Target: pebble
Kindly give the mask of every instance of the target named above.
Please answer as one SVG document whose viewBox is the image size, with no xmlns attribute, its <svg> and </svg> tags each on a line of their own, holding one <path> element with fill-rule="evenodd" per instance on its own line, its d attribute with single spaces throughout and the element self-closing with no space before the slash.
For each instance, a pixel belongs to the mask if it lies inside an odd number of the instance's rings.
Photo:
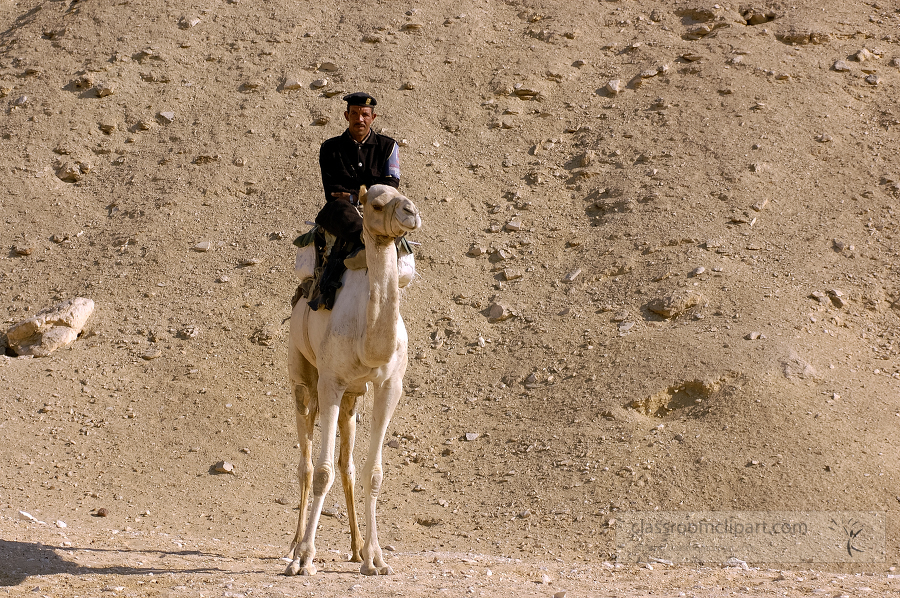
<svg viewBox="0 0 900 598">
<path fill-rule="evenodd" d="M 239 262 L 239 266 L 244 267 L 252 266 L 257 265 L 262 261 L 258 258 L 244 258 Z"/>
<path fill-rule="evenodd" d="M 871 74 L 865 77 L 865 82 L 870 85 L 876 86 L 882 83 L 882 79 L 879 75 Z"/>
<path fill-rule="evenodd" d="M 695 277 L 703 274 L 706 272 L 706 268 L 702 266 L 695 268 L 690 274 L 690 276 Z"/>
<path fill-rule="evenodd" d="M 158 117 L 166 124 L 169 124 L 173 122 L 175 118 L 175 113 L 171 111 L 163 111 L 158 113 Z"/>
<path fill-rule="evenodd" d="M 480 437 L 479 433 L 470 432 L 465 434 L 465 440 L 470 442 L 476 440 Z"/>
<path fill-rule="evenodd" d="M 197 252 L 208 252 L 211 247 L 211 241 L 203 241 L 198 243 L 191 248 Z"/>
<path fill-rule="evenodd" d="M 194 16 L 185 16 L 180 19 L 178 26 L 183 29 L 188 29 L 194 27 L 202 21 L 200 19 Z"/>
<path fill-rule="evenodd" d="M 192 339 L 197 337 L 200 333 L 200 327 L 196 325 L 190 325 L 184 327 L 178 332 L 178 336 L 183 339 Z"/>
<path fill-rule="evenodd" d="M 142 359 L 147 360 L 152 360 L 160 357 L 163 353 L 158 349 L 153 348 L 149 349 L 141 355 Z"/>
<path fill-rule="evenodd" d="M 508 222 L 505 226 L 506 231 L 515 232 L 521 230 L 523 225 L 521 219 L 515 218 Z"/>
<path fill-rule="evenodd" d="M 94 88 L 96 95 L 100 98 L 106 97 L 114 94 L 116 89 L 115 86 L 109 83 L 98 83 Z"/>
<path fill-rule="evenodd" d="M 13 248 L 14 253 L 19 256 L 27 256 L 33 254 L 33 248 L 29 245 L 23 245 L 15 245 Z"/>
<path fill-rule="evenodd" d="M 420 484 L 416 484 L 412 489 L 413 492 L 422 492 L 426 491 L 424 486 Z"/>
<path fill-rule="evenodd" d="M 524 272 L 521 270 L 509 268 L 503 270 L 502 274 L 505 281 L 511 281 L 520 279 L 524 277 Z"/>
<path fill-rule="evenodd" d="M 853 59 L 859 62 L 863 62 L 877 58 L 878 57 L 867 49 L 863 48 L 853 55 Z"/>
<path fill-rule="evenodd" d="M 234 466 L 229 462 L 223 460 L 218 462 L 214 466 L 214 471 L 218 473 L 225 473 L 234 475 Z"/>
<path fill-rule="evenodd" d="M 484 247 L 479 245 L 474 244 L 468 249 L 467 255 L 471 257 L 477 257 L 483 255 L 486 251 Z"/>
<path fill-rule="evenodd" d="M 24 95 L 17 97 L 13 102 L 13 106 L 20 107 L 25 105 L 28 101 L 28 96 Z"/>
<path fill-rule="evenodd" d="M 398 449 L 400 445 L 399 440 L 395 438 L 389 440 L 386 444 L 389 448 Z"/>
<path fill-rule="evenodd" d="M 608 81 L 605 86 L 607 92 L 612 95 L 616 95 L 623 90 L 623 85 L 621 80 L 617 79 L 613 79 Z"/>
<path fill-rule="evenodd" d="M 562 282 L 570 283 L 575 281 L 579 277 L 582 272 L 581 268 L 578 268 L 568 273 L 564 278 Z"/>
<path fill-rule="evenodd" d="M 311 88 L 316 89 L 320 89 L 326 87 L 328 84 L 328 80 L 323 78 L 324 79 L 318 79 L 314 81 L 310 84 Z"/>
<path fill-rule="evenodd" d="M 649 302 L 647 306 L 649 310 L 666 318 L 671 318 L 679 315 L 691 307 L 704 304 L 706 300 L 702 294 L 692 290 L 677 290 L 665 296 L 657 298 Z"/>
<path fill-rule="evenodd" d="M 37 521 L 37 519 L 30 514 L 24 511 L 19 510 L 21 511 L 18 511 L 18 515 L 21 520 L 30 521 Z"/>
<path fill-rule="evenodd" d="M 100 508 L 96 511 L 96 516 L 101 517 L 107 517 L 109 513 L 108 509 L 104 507 Z"/>
<path fill-rule="evenodd" d="M 283 85 L 283 89 L 288 91 L 302 89 L 303 85 L 297 77 L 293 76 L 287 76 Z"/>
<path fill-rule="evenodd" d="M 617 328 L 620 333 L 628 332 L 630 330 L 634 327 L 634 322 L 623 322 L 619 323 Z"/>
<path fill-rule="evenodd" d="M 838 60 L 834 62 L 832 67 L 834 71 L 841 72 L 848 72 L 851 70 L 849 64 L 842 60 Z"/>
<path fill-rule="evenodd" d="M 757 332 L 755 331 L 748 333 L 745 337 L 745 339 L 750 340 L 758 340 L 765 337 L 764 336 L 761 332 Z"/>
<path fill-rule="evenodd" d="M 567 594 L 567 592 L 563 590 L 564 591 L 559 591 L 554 594 L 552 598 L 566 598 Z"/>
<path fill-rule="evenodd" d="M 494 322 L 504 321 L 513 315 L 506 306 L 500 303 L 492 303 L 488 311 L 488 315 L 489 321 Z"/>
<path fill-rule="evenodd" d="M 63 521 L 58 519 L 55 523 L 55 524 L 57 528 L 63 529 L 67 528 L 67 524 Z"/>
</svg>

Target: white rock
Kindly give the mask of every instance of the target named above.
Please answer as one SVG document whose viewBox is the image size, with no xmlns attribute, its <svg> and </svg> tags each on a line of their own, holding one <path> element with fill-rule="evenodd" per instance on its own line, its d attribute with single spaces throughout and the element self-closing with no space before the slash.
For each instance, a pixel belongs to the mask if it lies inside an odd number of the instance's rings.
<svg viewBox="0 0 900 598">
<path fill-rule="evenodd" d="M 158 115 L 161 120 L 166 124 L 169 124 L 173 122 L 175 118 L 175 113 L 171 111 L 161 111 Z"/>
<path fill-rule="evenodd" d="M 230 462 L 224 461 L 217 462 L 214 466 L 214 471 L 221 473 L 225 473 L 234 475 L 234 466 Z"/>
<path fill-rule="evenodd" d="M 470 442 L 476 440 L 480 437 L 480 433 L 474 433 L 470 432 L 465 434 L 465 440 Z"/>
<path fill-rule="evenodd" d="M 9 347 L 19 355 L 47 356 L 54 351 L 73 342 L 81 331 L 94 309 L 94 302 L 90 299 L 77 297 L 44 309 L 31 318 L 18 323 L 11 327 L 7 333 Z"/>
<path fill-rule="evenodd" d="M 623 85 L 621 80 L 617 79 L 612 79 L 614 80 L 609 80 L 605 86 L 605 88 L 610 94 L 615 95 L 619 93 L 623 90 Z"/>
<path fill-rule="evenodd" d="M 318 79 L 314 81 L 310 84 L 313 89 L 320 89 L 326 87 L 328 84 L 328 80 L 323 78 L 324 79 Z"/>
<path fill-rule="evenodd" d="M 67 528 L 67 524 L 63 521 L 59 520 L 57 520 L 55 524 L 58 528 L 63 529 Z"/>
<path fill-rule="evenodd" d="M 295 90 L 302 89 L 303 85 L 300 80 L 296 77 L 292 76 L 288 76 L 285 80 L 283 87 L 284 90 Z"/>
<path fill-rule="evenodd" d="M 567 283 L 573 282 L 579 277 L 582 272 L 581 268 L 577 268 L 570 272 L 564 277 L 563 281 Z"/>
<path fill-rule="evenodd" d="M 21 520 L 30 521 L 38 521 L 32 515 L 24 511 L 19 510 L 21 511 L 18 511 L 18 515 Z"/>
<path fill-rule="evenodd" d="M 192 249 L 198 252 L 208 252 L 211 247 L 211 241 L 203 241 L 196 244 Z"/>
</svg>

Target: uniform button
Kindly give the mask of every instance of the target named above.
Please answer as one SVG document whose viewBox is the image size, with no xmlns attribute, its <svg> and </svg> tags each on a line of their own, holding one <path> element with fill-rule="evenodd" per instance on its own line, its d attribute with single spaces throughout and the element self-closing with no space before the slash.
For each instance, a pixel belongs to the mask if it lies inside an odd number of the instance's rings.
<svg viewBox="0 0 900 598">
<path fill-rule="evenodd" d="M 358 166 L 361 167 L 363 166 L 363 163 L 361 162 L 359 162 Z"/>
</svg>

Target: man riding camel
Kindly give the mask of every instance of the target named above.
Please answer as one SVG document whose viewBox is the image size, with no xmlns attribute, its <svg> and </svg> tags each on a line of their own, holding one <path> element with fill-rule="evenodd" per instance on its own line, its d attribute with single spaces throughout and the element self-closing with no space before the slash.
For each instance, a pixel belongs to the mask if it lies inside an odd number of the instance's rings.
<svg viewBox="0 0 900 598">
<path fill-rule="evenodd" d="M 400 181 L 399 156 L 398 144 L 392 138 L 373 132 L 370 127 L 377 116 L 375 112 L 376 100 L 367 93 L 357 92 L 344 96 L 347 106 L 344 116 L 349 125 L 342 135 L 328 139 L 321 145 L 319 158 L 326 203 L 315 218 L 317 225 L 336 238 L 319 281 L 319 293 L 308 302 L 312 310 L 333 308 L 336 291 L 342 286 L 340 280 L 345 270 L 344 259 L 361 246 L 362 219 L 357 208 L 359 201 L 357 195 L 361 186 L 383 184 L 398 188 Z M 324 235 L 316 235 L 316 244 L 321 250 L 325 247 Z"/>
</svg>

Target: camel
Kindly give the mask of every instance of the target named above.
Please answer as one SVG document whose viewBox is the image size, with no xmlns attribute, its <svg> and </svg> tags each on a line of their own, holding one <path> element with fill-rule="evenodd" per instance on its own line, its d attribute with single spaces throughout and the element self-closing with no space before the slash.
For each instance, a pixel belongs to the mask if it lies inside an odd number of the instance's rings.
<svg viewBox="0 0 900 598">
<path fill-rule="evenodd" d="M 391 186 L 375 185 L 370 189 L 360 188 L 359 198 L 363 209 L 363 239 L 365 246 L 366 269 L 346 270 L 333 309 L 312 311 L 304 300 L 296 303 L 291 316 L 288 362 L 289 375 L 294 397 L 297 429 L 302 453 L 298 468 L 301 496 L 297 529 L 286 558 L 292 560 L 285 571 L 286 575 L 315 575 L 315 535 L 326 495 L 334 480 L 334 459 L 336 432 L 339 427 L 341 443 L 338 463 L 347 507 L 351 536 L 351 561 L 362 562 L 360 572 L 365 575 L 388 575 L 394 573 L 384 560 L 377 536 L 375 507 L 382 485 L 382 448 L 389 422 L 402 394 L 402 382 L 407 366 L 407 333 L 399 310 L 398 261 L 395 239 L 422 226 L 417 206 Z M 368 456 L 362 471 L 366 528 L 365 540 L 361 545 L 354 500 L 355 467 L 352 454 L 355 440 L 357 407 L 369 384 L 375 388 Z M 317 414 L 321 415 L 321 444 L 319 457 L 314 470 L 311 457 L 313 433 Z M 311 489 L 313 501 L 307 505 Z"/>
</svg>

